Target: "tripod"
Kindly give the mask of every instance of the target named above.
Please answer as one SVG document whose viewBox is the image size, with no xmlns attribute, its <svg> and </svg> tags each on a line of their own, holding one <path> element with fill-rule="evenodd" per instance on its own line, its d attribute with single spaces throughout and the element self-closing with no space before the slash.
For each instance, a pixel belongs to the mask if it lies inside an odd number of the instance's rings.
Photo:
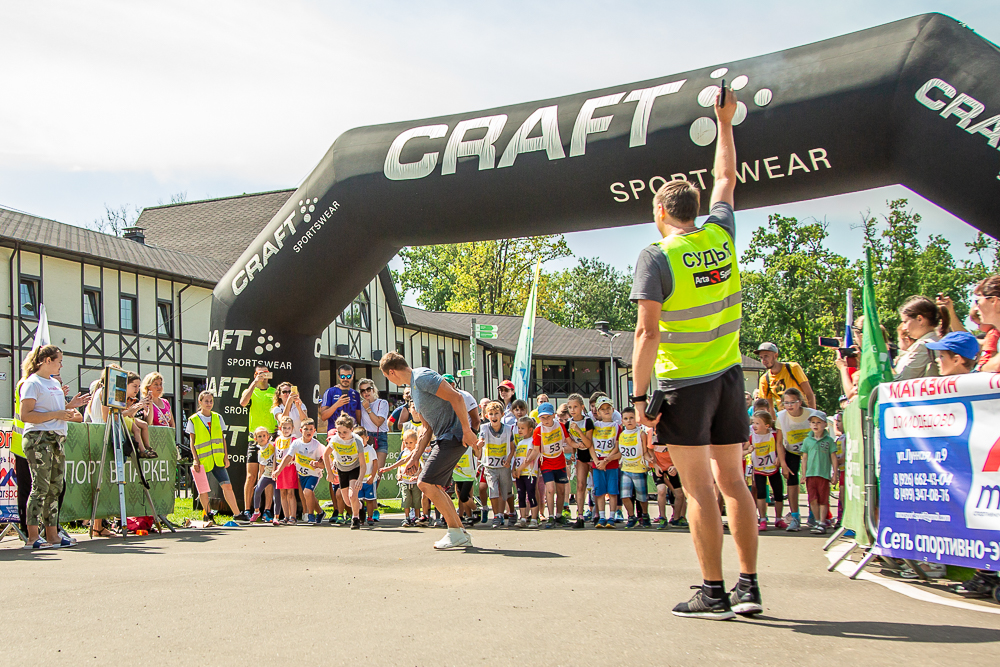
<svg viewBox="0 0 1000 667">
<path fill-rule="evenodd" d="M 105 471 L 109 442 L 114 453 L 115 465 L 111 482 L 118 485 L 120 514 L 123 540 L 128 535 L 125 493 L 126 482 L 124 460 L 125 431 L 120 409 L 112 407 L 107 421 L 97 484 L 94 490 L 90 534 L 93 538 L 99 499 Z M 157 527 L 162 531 L 165 524 L 171 532 L 175 532 L 173 525 L 164 517 L 157 514 L 148 486 L 143 475 L 136 447 L 133 447 L 134 464 L 139 472 L 143 490 L 153 514 Z"/>
</svg>

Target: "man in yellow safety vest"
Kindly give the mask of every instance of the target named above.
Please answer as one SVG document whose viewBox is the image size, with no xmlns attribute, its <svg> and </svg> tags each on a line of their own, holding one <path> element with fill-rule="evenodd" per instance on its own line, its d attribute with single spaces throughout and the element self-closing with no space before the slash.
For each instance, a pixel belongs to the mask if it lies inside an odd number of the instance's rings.
<svg viewBox="0 0 1000 667">
<path fill-rule="evenodd" d="M 694 223 L 700 207 L 700 192 L 687 180 L 669 181 L 656 192 L 653 202 L 654 219 L 663 239 L 643 250 L 637 262 L 631 299 L 639 304 L 633 356 L 634 404 L 640 416 L 646 411 L 648 386 L 654 367 L 659 391 L 663 393 L 662 407 L 653 419 L 643 416 L 643 424 L 656 428 L 657 441 L 666 445 L 683 484 L 688 501 L 691 531 L 705 582 L 690 600 L 673 607 L 674 615 L 723 620 L 762 612 L 756 573 L 757 531 L 755 503 L 743 479 L 742 443 L 748 439 L 749 428 L 739 347 L 742 297 L 735 245 L 734 191 L 736 180 L 736 159 L 732 120 L 738 105 L 732 90 L 720 90 L 715 105 L 718 129 L 710 216 L 700 228 Z M 740 581 L 728 595 L 724 588 L 721 557 L 723 526 L 715 489 L 717 485 L 725 498 L 729 525 L 735 539 L 740 566 Z"/>
</svg>

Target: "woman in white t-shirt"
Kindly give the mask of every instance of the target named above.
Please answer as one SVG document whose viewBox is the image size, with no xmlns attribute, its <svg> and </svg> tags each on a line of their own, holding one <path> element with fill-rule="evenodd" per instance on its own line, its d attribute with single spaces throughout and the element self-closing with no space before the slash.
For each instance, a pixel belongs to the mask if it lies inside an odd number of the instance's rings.
<svg viewBox="0 0 1000 667">
<path fill-rule="evenodd" d="M 283 416 L 289 416 L 293 422 L 293 429 L 292 438 L 301 438 L 301 422 L 309 416 L 298 393 L 293 393 L 293 386 L 288 382 L 283 382 L 277 386 L 274 396 L 273 406 L 271 412 L 275 416 L 275 422 L 279 425 Z"/>
<path fill-rule="evenodd" d="M 358 387 L 362 402 L 361 425 L 367 433 L 368 443 L 376 449 L 379 470 L 384 467 L 388 452 L 388 432 L 390 407 L 388 401 L 380 398 L 374 382 L 370 379 L 364 379 L 359 382 Z"/>
<path fill-rule="evenodd" d="M 26 549 L 55 548 L 73 546 L 74 541 L 58 536 L 59 496 L 63 487 L 65 466 L 64 445 L 69 421 L 82 421 L 82 416 L 75 408 L 86 405 L 90 398 L 90 394 L 79 394 L 67 401 L 60 381 L 51 376 L 60 374 L 63 352 L 52 344 L 34 349 L 25 359 L 22 368 L 19 414 L 24 424 L 23 449 L 31 475 L 31 491 L 27 502 L 26 523 L 28 534 Z M 45 539 L 39 536 L 41 524 L 45 526 Z"/>
</svg>

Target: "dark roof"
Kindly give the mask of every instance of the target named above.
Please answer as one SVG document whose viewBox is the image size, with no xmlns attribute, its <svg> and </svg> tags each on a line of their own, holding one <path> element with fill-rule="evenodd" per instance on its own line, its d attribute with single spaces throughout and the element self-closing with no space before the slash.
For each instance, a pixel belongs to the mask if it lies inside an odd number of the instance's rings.
<svg viewBox="0 0 1000 667">
<path fill-rule="evenodd" d="M 498 339 L 479 340 L 485 347 L 512 354 L 516 351 L 523 316 L 461 313 L 428 311 L 404 305 L 408 327 L 454 336 L 469 337 L 471 328 L 471 320 L 474 316 L 479 324 L 489 324 L 498 326 Z M 566 359 L 607 359 L 610 351 L 608 339 L 595 329 L 579 329 L 563 327 L 543 317 L 536 317 L 532 357 L 537 358 Z M 627 366 L 631 366 L 633 345 L 633 331 L 614 331 L 621 334 L 614 341 L 614 355 L 618 363 Z M 765 370 L 758 360 L 742 355 L 743 368 L 749 370 Z"/>
<path fill-rule="evenodd" d="M 74 260 L 82 258 L 99 265 L 114 265 L 145 275 L 162 275 L 189 280 L 198 285 L 212 289 L 230 266 L 215 259 L 143 244 L 135 241 L 7 209 L 0 208 L 0 241 L 7 245 L 13 240 L 28 248 L 33 248 Z"/>
<path fill-rule="evenodd" d="M 146 242 L 158 247 L 177 250 L 211 258 L 231 267 L 292 194 L 295 189 L 288 189 L 144 208 L 135 225 L 144 229 Z"/>
<path fill-rule="evenodd" d="M 288 189 L 150 207 L 144 209 L 134 225 L 144 230 L 146 242 L 161 248 L 171 248 L 210 257 L 225 266 L 215 282 L 232 266 L 295 191 Z M 386 300 L 386 305 L 396 325 L 406 324 L 401 300 L 388 268 L 384 267 L 378 275 Z"/>
</svg>

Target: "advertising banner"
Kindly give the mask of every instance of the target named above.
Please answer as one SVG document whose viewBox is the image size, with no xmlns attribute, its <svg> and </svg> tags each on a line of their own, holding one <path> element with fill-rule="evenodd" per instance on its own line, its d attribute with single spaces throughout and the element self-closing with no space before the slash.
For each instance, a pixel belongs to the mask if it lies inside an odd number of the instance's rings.
<svg viewBox="0 0 1000 667">
<path fill-rule="evenodd" d="M 17 490 L 16 477 L 14 469 L 14 458 L 10 451 L 13 421 L 9 419 L 0 419 L 0 523 L 17 523 L 19 519 L 17 504 Z"/>
<path fill-rule="evenodd" d="M 843 520 L 844 527 L 855 532 L 855 541 L 862 546 L 870 546 L 871 540 L 866 528 L 865 515 L 866 494 L 864 468 L 863 417 L 859 400 L 855 399 L 847 406 L 843 417 L 846 436 L 845 453 L 845 484 L 841 492 L 844 496 L 845 509 Z"/>
<path fill-rule="evenodd" d="M 150 486 L 150 491 L 155 507 L 155 512 L 150 508 L 132 457 L 125 459 L 125 495 L 127 516 L 165 515 L 174 512 L 177 453 L 174 430 L 166 427 L 149 427 L 150 445 L 159 457 L 155 459 L 139 459 L 144 475 Z M 65 444 L 66 464 L 65 473 L 66 491 L 60 513 L 60 522 L 90 519 L 94 488 L 97 483 L 105 432 L 104 424 L 70 423 Z M 117 517 L 120 511 L 118 485 L 111 482 L 114 459 L 113 453 L 109 449 L 97 514 L 98 518 Z"/>
<path fill-rule="evenodd" d="M 876 550 L 881 555 L 993 570 L 1000 567 L 1000 393 L 1000 374 L 980 374 L 927 378 L 879 385 L 881 450 L 880 513 Z"/>
</svg>

